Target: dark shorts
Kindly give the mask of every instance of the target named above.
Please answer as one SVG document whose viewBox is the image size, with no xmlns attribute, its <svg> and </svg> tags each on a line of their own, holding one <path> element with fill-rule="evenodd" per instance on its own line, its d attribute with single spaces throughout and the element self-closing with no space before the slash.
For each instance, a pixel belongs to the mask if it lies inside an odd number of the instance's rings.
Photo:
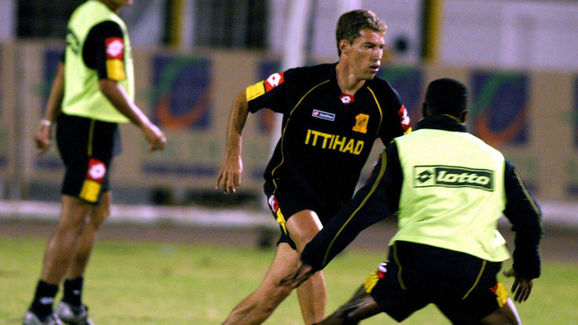
<svg viewBox="0 0 578 325">
<path fill-rule="evenodd" d="M 384 272 L 382 264 L 374 276 L 369 278 L 366 284 L 366 288 L 380 306 L 382 310 L 396 320 L 401 322 L 413 313 L 431 303 L 435 304 L 445 316 L 449 318 L 453 324 L 477 324 L 483 318 L 498 309 L 506 302 L 508 295 L 502 284 L 497 281 L 497 274 L 501 268 L 501 262 L 489 262 L 467 254 L 425 245 L 398 241 L 390 248 L 389 261 L 385 267 L 388 271 Z"/>
<path fill-rule="evenodd" d="M 287 220 L 293 215 L 300 211 L 307 210 L 312 210 L 317 214 L 323 226 L 328 220 L 336 214 L 341 206 L 339 203 L 323 205 L 315 199 L 302 194 L 299 190 L 295 190 L 286 186 L 281 189 L 278 188 L 273 191 L 273 187 L 266 184 L 264 188 L 264 192 L 268 200 L 268 204 L 273 216 L 280 227 L 281 233 L 280 238 L 277 244 L 284 242 L 289 244 L 294 250 L 297 247 L 291 238 L 286 227 Z"/>
<path fill-rule="evenodd" d="M 102 193 L 109 191 L 109 171 L 111 162 L 114 155 L 119 149 L 120 141 L 117 124 L 99 121 L 81 117 L 60 114 L 57 125 L 57 143 L 61 158 L 66 168 L 61 190 L 62 194 L 73 196 L 90 203 L 99 204 Z"/>
</svg>

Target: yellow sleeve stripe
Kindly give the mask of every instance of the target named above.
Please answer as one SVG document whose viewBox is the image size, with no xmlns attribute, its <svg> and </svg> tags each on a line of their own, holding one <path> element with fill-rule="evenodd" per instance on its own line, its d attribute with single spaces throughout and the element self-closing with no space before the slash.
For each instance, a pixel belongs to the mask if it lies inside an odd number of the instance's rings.
<svg viewBox="0 0 578 325">
<path fill-rule="evenodd" d="M 260 81 L 256 83 L 247 87 L 245 93 L 247 102 L 251 101 L 252 100 L 265 94 L 265 88 L 263 82 L 264 81 Z"/>
<path fill-rule="evenodd" d="M 126 79 L 123 60 L 117 59 L 107 59 L 106 62 L 106 67 L 108 78 L 116 81 L 120 81 Z"/>
<path fill-rule="evenodd" d="M 381 162 L 382 162 L 380 170 L 378 176 L 371 189 L 354 212 L 350 216 L 337 233 L 330 243 L 324 256 L 323 260 L 322 265 L 326 265 L 327 260 L 332 247 L 335 242 L 341 233 L 347 226 L 351 220 L 355 217 L 361 208 L 363 208 L 370 196 L 374 193 L 376 189 L 379 185 L 380 181 L 384 174 L 386 169 L 387 163 L 387 156 L 384 150 L 381 155 Z"/>
<path fill-rule="evenodd" d="M 532 206 L 532 207 L 537 214 L 540 218 L 541 221 L 541 213 L 536 204 L 527 190 L 522 179 L 520 175 L 516 169 L 514 169 L 514 172 L 517 179 L 526 197 Z"/>
<path fill-rule="evenodd" d="M 379 280 L 379 276 L 378 276 L 377 272 L 372 272 L 365 281 L 364 284 L 364 288 L 366 293 L 370 294 L 373 289 L 376 285 Z"/>
</svg>

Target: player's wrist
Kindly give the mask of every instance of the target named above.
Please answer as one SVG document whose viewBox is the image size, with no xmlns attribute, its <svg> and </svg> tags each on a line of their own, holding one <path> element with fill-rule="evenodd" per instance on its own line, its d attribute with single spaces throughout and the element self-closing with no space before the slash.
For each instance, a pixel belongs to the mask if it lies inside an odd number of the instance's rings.
<svg viewBox="0 0 578 325">
<path fill-rule="evenodd" d="M 53 125 L 52 121 L 51 121 L 47 119 L 41 119 L 40 121 L 40 125 L 43 126 L 49 127 Z"/>
</svg>

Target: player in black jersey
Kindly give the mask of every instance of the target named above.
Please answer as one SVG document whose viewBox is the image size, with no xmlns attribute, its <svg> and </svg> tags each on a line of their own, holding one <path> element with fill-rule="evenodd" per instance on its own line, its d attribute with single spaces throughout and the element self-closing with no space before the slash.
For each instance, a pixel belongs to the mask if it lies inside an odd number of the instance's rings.
<svg viewBox="0 0 578 325">
<path fill-rule="evenodd" d="M 274 260 L 260 287 L 235 307 L 224 324 L 261 324 L 291 292 L 290 288 L 278 285 L 281 279 L 296 269 L 299 254 L 306 244 L 322 227 L 352 196 L 362 168 L 377 137 L 385 144 L 409 130 L 409 117 L 395 90 L 385 81 L 375 77 L 380 67 L 383 51 L 386 26 L 374 13 L 366 10 L 353 10 L 342 15 L 337 23 L 336 38 L 339 56 L 339 63 L 290 69 L 270 76 L 266 79 L 248 87 L 236 97 L 229 118 L 225 158 L 215 186 L 231 194 L 241 182 L 242 167 L 241 150 L 242 132 L 248 113 L 264 108 L 283 114 L 282 133 L 266 170 L 264 190 L 272 212 L 281 228 L 281 235 Z M 308 324 L 322 320 L 324 316 L 326 293 L 323 275 L 319 272 L 297 290 L 304 321 Z"/>
</svg>

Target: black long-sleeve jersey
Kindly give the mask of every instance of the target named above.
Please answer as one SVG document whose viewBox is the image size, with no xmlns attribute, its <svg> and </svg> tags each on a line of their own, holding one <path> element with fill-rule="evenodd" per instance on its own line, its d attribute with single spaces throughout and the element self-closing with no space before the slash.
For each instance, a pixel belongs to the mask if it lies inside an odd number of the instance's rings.
<svg viewBox="0 0 578 325">
<path fill-rule="evenodd" d="M 317 270 L 322 269 L 340 252 L 364 229 L 398 211 L 403 180 L 403 176 L 396 143 L 392 142 L 382 154 L 379 161 L 366 185 L 357 192 L 354 197 L 321 231 L 305 248 L 301 256 L 303 263 L 310 265 Z M 526 279 L 532 279 L 540 276 L 540 257 L 538 247 L 540 239 L 543 235 L 541 226 L 540 209 L 531 194 L 527 190 L 523 180 L 513 165 L 506 160 L 504 178 L 506 205 L 503 213 L 512 224 L 515 232 L 515 248 L 513 256 L 514 263 L 513 268 L 518 275 Z M 415 128 L 431 128 L 457 132 L 466 132 L 465 127 L 450 118 L 441 116 L 436 116 L 420 121 Z"/>
<path fill-rule="evenodd" d="M 386 81 L 376 78 L 369 80 L 352 96 L 342 93 L 336 79 L 336 64 L 324 64 L 315 66 L 290 69 L 281 73 L 275 73 L 265 80 L 247 88 L 246 93 L 251 113 L 263 108 L 268 108 L 283 115 L 282 134 L 265 171 L 266 190 L 273 194 L 281 188 L 291 188 L 292 193 L 297 193 L 301 197 L 318 202 L 330 211 L 336 211 L 351 198 L 363 167 L 367 159 L 376 138 L 381 138 L 383 143 L 387 144 L 395 137 L 401 135 L 409 129 L 409 117 L 396 92 Z"/>
</svg>

